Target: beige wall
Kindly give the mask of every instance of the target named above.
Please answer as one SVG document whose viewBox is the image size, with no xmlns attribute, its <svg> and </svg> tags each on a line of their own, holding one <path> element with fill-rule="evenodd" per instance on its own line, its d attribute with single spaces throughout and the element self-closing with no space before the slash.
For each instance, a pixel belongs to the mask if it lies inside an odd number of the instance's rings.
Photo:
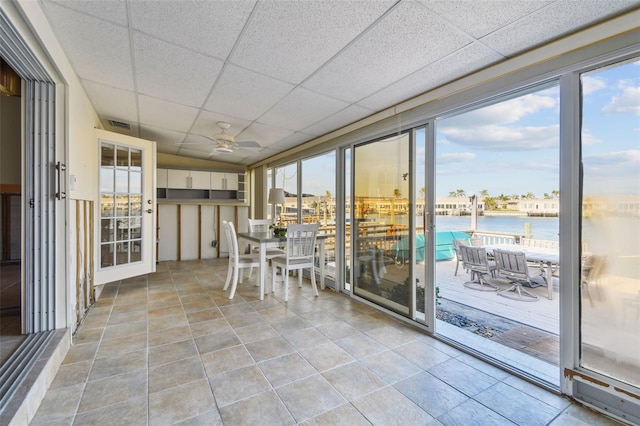
<svg viewBox="0 0 640 426">
<path fill-rule="evenodd" d="M 221 171 L 246 171 L 245 167 L 241 165 L 191 158 L 162 153 L 157 153 L 157 167 L 172 167 L 185 169 Z"/>
<path fill-rule="evenodd" d="M 0 96 L 0 185 L 20 185 L 21 181 L 21 137 L 20 133 L 21 125 L 21 97 L 14 97 Z"/>
</svg>

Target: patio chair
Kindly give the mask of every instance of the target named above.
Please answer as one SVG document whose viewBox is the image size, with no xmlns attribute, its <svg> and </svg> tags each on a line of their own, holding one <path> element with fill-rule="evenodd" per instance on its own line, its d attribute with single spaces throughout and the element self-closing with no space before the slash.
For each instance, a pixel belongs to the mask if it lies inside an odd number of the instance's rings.
<svg viewBox="0 0 640 426">
<path fill-rule="evenodd" d="M 529 269 L 525 253 L 497 249 L 493 250 L 497 268 L 498 274 L 505 276 L 513 285 L 507 289 L 498 291 L 498 295 L 512 299 L 522 301 L 538 301 L 538 296 L 523 288 L 523 284 L 527 284 L 533 288 L 533 278 L 529 273 Z"/>
<path fill-rule="evenodd" d="M 496 269 L 496 264 L 487 259 L 487 253 L 485 247 L 474 247 L 461 244 L 459 246 L 462 259 L 463 267 L 471 272 L 471 281 L 465 282 L 464 286 L 471 289 L 482 291 L 497 291 L 498 287 L 484 280 L 483 276 L 489 275 L 493 276 Z"/>
<path fill-rule="evenodd" d="M 581 285 L 583 293 L 587 295 L 591 306 L 593 306 L 593 302 L 591 292 L 591 287 L 595 288 L 597 298 L 600 299 L 602 294 L 599 286 L 601 279 L 605 271 L 606 261 L 606 256 L 600 255 L 586 255 L 582 261 L 581 274 Z"/>
<path fill-rule="evenodd" d="M 457 239 L 453 240 L 453 244 L 456 256 L 456 266 L 454 274 L 454 276 L 457 276 L 458 268 L 459 270 L 459 265 L 462 260 L 462 255 L 460 249 L 460 245 L 467 244 L 467 240 Z"/>
<path fill-rule="evenodd" d="M 285 302 L 288 301 L 288 274 L 290 270 L 299 270 L 298 277 L 298 286 L 302 287 L 302 269 L 309 269 L 311 281 L 316 296 L 318 296 L 315 274 L 315 245 L 316 237 L 320 223 L 315 224 L 289 224 L 287 227 L 287 233 L 284 255 L 275 257 L 271 260 L 272 264 L 272 292 L 275 292 L 276 270 L 277 267 L 282 268 L 282 273 L 285 289 Z"/>
<path fill-rule="evenodd" d="M 274 224 L 274 222 L 272 219 L 248 219 L 248 226 L 250 232 L 271 232 L 270 226 Z M 268 247 L 265 254 L 265 259 L 270 260 L 274 257 L 283 255 L 285 251 L 277 247 L 277 243 L 273 243 L 273 247 Z M 255 247 L 250 252 L 259 254 L 261 248 Z M 251 268 L 249 272 L 249 278 L 253 277 L 252 276 L 253 268 Z"/>
<path fill-rule="evenodd" d="M 242 283 L 243 277 L 241 269 L 246 268 L 259 267 L 260 264 L 258 255 L 254 254 L 239 254 L 238 247 L 238 242 L 235 228 L 232 222 L 222 221 L 222 223 L 227 239 L 229 247 L 229 263 L 227 277 L 223 289 L 226 291 L 230 283 L 232 283 L 229 299 L 233 299 L 235 294 L 238 282 Z"/>
</svg>

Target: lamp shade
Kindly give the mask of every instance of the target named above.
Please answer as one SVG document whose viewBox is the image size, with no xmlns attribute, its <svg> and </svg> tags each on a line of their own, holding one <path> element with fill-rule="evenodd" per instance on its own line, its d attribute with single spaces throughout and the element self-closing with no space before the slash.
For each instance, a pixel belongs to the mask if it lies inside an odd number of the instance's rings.
<svg viewBox="0 0 640 426">
<path fill-rule="evenodd" d="M 271 188 L 269 191 L 268 199 L 268 203 L 271 204 L 284 204 L 285 202 L 285 196 L 284 189 L 282 188 Z"/>
</svg>

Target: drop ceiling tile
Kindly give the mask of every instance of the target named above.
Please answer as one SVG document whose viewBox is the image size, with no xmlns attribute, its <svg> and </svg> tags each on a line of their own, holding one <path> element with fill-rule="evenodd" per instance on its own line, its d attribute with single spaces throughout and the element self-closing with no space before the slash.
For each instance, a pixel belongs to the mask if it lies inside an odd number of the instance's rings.
<svg viewBox="0 0 640 426">
<path fill-rule="evenodd" d="M 304 132 L 311 135 L 320 136 L 350 124 L 374 113 L 372 110 L 356 105 L 351 105 L 346 108 L 304 129 Z"/>
<path fill-rule="evenodd" d="M 82 80 L 82 84 L 98 115 L 107 115 L 122 121 L 130 123 L 139 121 L 138 120 L 135 92 L 114 88 L 86 80 Z"/>
<path fill-rule="evenodd" d="M 293 148 L 301 144 L 309 141 L 315 138 L 313 137 L 315 136 L 300 132 L 296 132 L 290 136 L 281 140 L 270 147 L 270 149 L 280 152 Z"/>
<path fill-rule="evenodd" d="M 219 60 L 175 46 L 140 33 L 136 33 L 134 37 L 134 52 L 137 86 L 138 92 L 158 98 L 190 106 L 200 107 L 204 102 L 224 64 Z"/>
<path fill-rule="evenodd" d="M 165 129 L 157 127 L 149 126 L 140 126 L 140 137 L 147 140 L 156 141 L 160 145 L 173 145 L 177 149 L 179 148 L 179 144 L 185 139 L 186 135 L 184 132 L 178 132 Z"/>
<path fill-rule="evenodd" d="M 221 130 L 216 123 L 220 121 L 227 122 L 232 126 L 224 132 L 235 137 L 245 128 L 251 124 L 250 121 L 244 120 L 238 118 L 225 115 L 204 110 L 203 109 L 196 120 L 190 133 L 195 135 L 210 136 L 221 132 Z"/>
<path fill-rule="evenodd" d="M 638 0 L 614 0 L 610 1 L 592 0 L 559 0 L 483 38 L 482 41 L 495 50 L 506 56 L 511 56 L 575 31 L 578 29 L 613 16 L 625 10 L 629 10 L 638 7 Z"/>
<path fill-rule="evenodd" d="M 265 125 L 257 122 L 252 124 L 243 130 L 238 136 L 236 140 L 239 141 L 255 141 L 264 147 L 268 147 L 277 142 L 293 134 L 293 131 Z"/>
<path fill-rule="evenodd" d="M 479 43 L 475 43 L 466 46 L 450 55 L 432 64 L 425 67 L 397 82 L 362 100 L 358 104 L 375 111 L 379 111 L 409 99 L 496 62 L 500 61 L 503 57 Z"/>
<path fill-rule="evenodd" d="M 190 129 L 198 112 L 197 109 L 142 95 L 138 95 L 138 99 L 140 114 L 140 122 L 143 124 L 181 132 L 185 132 Z"/>
<path fill-rule="evenodd" d="M 133 76 L 129 38 L 127 29 L 51 3 L 45 3 L 43 10 L 52 27 L 57 38 L 76 72 L 80 78 L 101 83 L 105 85 L 128 90 L 133 90 Z"/>
<path fill-rule="evenodd" d="M 210 139 L 197 135 L 188 135 L 180 146 L 181 149 L 200 152 L 209 155 L 215 147 L 216 143 Z"/>
<path fill-rule="evenodd" d="M 270 76 L 293 83 L 298 84 L 343 48 L 394 4 L 396 0 L 372 1 L 352 1 L 329 0 L 325 1 L 265 1 L 259 3 L 243 35 L 231 56 L 231 62 Z"/>
<path fill-rule="evenodd" d="M 157 147 L 157 152 L 167 154 L 177 155 L 180 149 L 176 146 L 168 144 L 158 144 Z"/>
<path fill-rule="evenodd" d="M 264 115 L 260 119 L 261 123 L 277 127 L 294 130 L 300 130 L 307 127 L 312 124 L 323 119 L 344 108 L 349 104 L 317 93 L 315 93 L 299 86 L 283 99 Z"/>
<path fill-rule="evenodd" d="M 232 1 L 130 1 L 132 27 L 148 34 L 181 46 L 222 59 L 226 59 L 252 10 L 256 0 L 236 0 Z"/>
<path fill-rule="evenodd" d="M 178 150 L 177 155 L 194 158 L 207 159 L 213 159 L 211 154 L 211 150 L 205 151 L 201 151 L 194 149 L 191 148 L 193 147 L 186 148 L 182 147 Z"/>
<path fill-rule="evenodd" d="M 75 0 L 53 1 L 46 0 L 42 3 L 56 3 L 64 7 L 75 10 L 79 12 L 84 13 L 103 20 L 109 21 L 118 25 L 127 26 L 128 22 L 126 4 L 124 0 L 103 0 L 99 1 L 83 0 Z"/>
<path fill-rule="evenodd" d="M 293 89 L 293 85 L 235 66 L 228 64 L 223 71 L 221 76 L 207 102 L 205 108 L 210 110 L 252 121 L 258 118 Z"/>
<path fill-rule="evenodd" d="M 476 38 L 480 38 L 529 14 L 553 1 L 548 0 L 526 1 L 513 1 L 495 0 L 471 1 L 431 0 L 418 0 L 430 9 L 454 25 Z"/>
<path fill-rule="evenodd" d="M 402 4 L 390 13 L 374 27 L 317 73 L 304 83 L 304 86 L 324 94 L 328 94 L 348 102 L 355 102 L 371 94 L 470 43 L 472 38 L 445 22 L 420 4 L 411 2 Z"/>
</svg>

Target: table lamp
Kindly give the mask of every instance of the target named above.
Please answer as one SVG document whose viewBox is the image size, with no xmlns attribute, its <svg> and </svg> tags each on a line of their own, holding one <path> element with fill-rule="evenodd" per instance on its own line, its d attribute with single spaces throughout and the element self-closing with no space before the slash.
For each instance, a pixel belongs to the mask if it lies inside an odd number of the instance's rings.
<svg viewBox="0 0 640 426">
<path fill-rule="evenodd" d="M 284 205 L 286 203 L 284 189 L 282 188 L 272 188 L 269 190 L 268 201 L 269 204 L 279 205 Z M 279 224 L 282 225 L 282 211 L 283 207 L 281 206 Z"/>
</svg>

